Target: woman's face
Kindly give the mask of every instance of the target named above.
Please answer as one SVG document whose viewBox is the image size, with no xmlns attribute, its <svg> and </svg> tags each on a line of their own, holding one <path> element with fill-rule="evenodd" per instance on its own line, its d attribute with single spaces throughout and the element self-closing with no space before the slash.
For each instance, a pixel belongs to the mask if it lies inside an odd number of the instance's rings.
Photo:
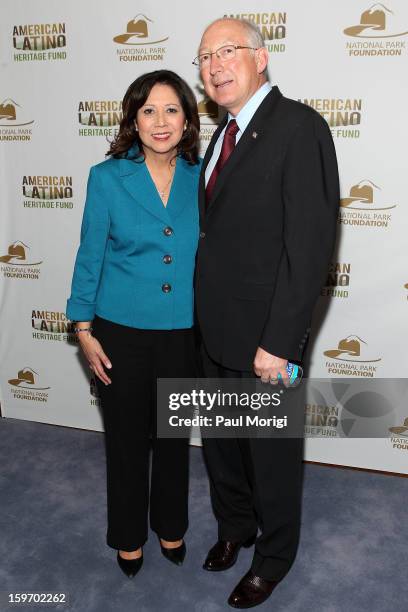
<svg viewBox="0 0 408 612">
<path fill-rule="evenodd" d="M 186 125 L 186 119 L 179 99 L 173 88 L 168 85 L 162 84 L 156 84 L 153 87 L 144 105 L 138 110 L 135 122 L 145 151 L 150 150 L 157 154 L 165 154 L 172 151 L 176 148 L 182 137 L 184 129 Z"/>
</svg>

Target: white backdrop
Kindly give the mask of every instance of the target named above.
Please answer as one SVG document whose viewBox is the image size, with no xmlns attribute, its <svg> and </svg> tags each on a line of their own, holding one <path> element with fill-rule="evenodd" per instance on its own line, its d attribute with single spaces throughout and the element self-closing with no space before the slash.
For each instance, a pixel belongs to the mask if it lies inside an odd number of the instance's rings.
<svg viewBox="0 0 408 612">
<path fill-rule="evenodd" d="M 373 5 L 363 0 L 310 0 L 306 4 L 295 0 L 209 1 L 196 6 L 185 0 L 170 3 L 124 0 L 114 5 L 88 0 L 82 2 L 3 0 L 0 30 L 1 83 L 0 88 L 0 186 L 2 218 L 0 230 L 1 377 L 0 390 L 3 416 L 99 430 L 102 426 L 93 384 L 81 363 L 71 327 L 64 314 L 78 242 L 88 168 L 103 159 L 120 118 L 120 102 L 129 84 L 143 72 L 163 68 L 174 69 L 190 83 L 197 96 L 202 123 L 202 153 L 215 127 L 214 109 L 206 105 L 196 69 L 191 63 L 204 27 L 213 19 L 226 15 L 245 16 L 258 22 L 263 30 L 270 53 L 270 77 L 285 95 L 314 106 L 331 125 L 340 167 L 342 198 L 337 246 L 328 283 L 317 306 L 309 355 L 311 376 L 402 378 L 408 373 L 407 332 L 408 267 L 406 262 L 407 210 L 406 114 L 408 51 L 408 4 L 402 0 Z M 396 414 L 381 440 L 337 440 L 325 417 L 340 411 L 341 406 L 311 398 L 306 407 L 306 425 L 327 437 L 306 440 L 306 458 L 310 460 L 407 473 L 408 407 Z"/>
</svg>

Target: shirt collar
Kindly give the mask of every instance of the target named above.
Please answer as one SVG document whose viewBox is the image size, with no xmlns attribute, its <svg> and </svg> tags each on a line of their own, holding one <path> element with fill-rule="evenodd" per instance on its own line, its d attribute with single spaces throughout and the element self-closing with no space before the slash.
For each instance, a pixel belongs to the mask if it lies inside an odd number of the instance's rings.
<svg viewBox="0 0 408 612">
<path fill-rule="evenodd" d="M 272 87 L 270 83 L 266 82 L 259 88 L 247 102 L 239 112 L 235 118 L 236 121 L 238 125 L 240 132 L 243 133 L 253 116 L 263 100 L 267 95 L 271 91 Z M 228 114 L 228 121 L 234 118 L 229 112 Z"/>
</svg>

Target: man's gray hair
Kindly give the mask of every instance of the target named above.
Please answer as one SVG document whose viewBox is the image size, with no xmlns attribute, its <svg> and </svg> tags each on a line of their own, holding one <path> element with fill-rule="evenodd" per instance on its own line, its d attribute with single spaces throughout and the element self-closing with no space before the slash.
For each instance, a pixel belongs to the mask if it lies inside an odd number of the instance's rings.
<svg viewBox="0 0 408 612">
<path fill-rule="evenodd" d="M 228 21 L 241 23 L 245 30 L 247 39 L 248 45 L 255 48 L 260 48 L 265 46 L 265 42 L 261 33 L 258 27 L 254 22 L 247 19 L 241 18 L 229 17 L 225 17 L 219 21 Z"/>
</svg>

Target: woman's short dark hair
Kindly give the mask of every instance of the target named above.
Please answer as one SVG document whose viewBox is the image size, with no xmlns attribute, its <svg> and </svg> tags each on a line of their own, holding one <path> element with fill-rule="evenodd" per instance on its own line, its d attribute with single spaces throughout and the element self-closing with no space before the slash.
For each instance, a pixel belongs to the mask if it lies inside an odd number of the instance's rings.
<svg viewBox="0 0 408 612">
<path fill-rule="evenodd" d="M 134 144 L 138 144 L 138 152 L 136 157 L 143 157 L 143 151 L 142 142 L 134 124 L 138 110 L 144 105 L 154 85 L 161 84 L 170 86 L 178 96 L 187 121 L 187 127 L 183 134 L 179 144 L 177 154 L 181 156 L 192 165 L 198 163 L 199 136 L 200 126 L 196 99 L 190 87 L 178 74 L 168 70 L 157 70 L 140 76 L 130 85 L 125 94 L 122 105 L 123 115 L 118 133 L 112 142 L 107 154 L 117 158 L 126 157 L 129 150 Z"/>
</svg>

